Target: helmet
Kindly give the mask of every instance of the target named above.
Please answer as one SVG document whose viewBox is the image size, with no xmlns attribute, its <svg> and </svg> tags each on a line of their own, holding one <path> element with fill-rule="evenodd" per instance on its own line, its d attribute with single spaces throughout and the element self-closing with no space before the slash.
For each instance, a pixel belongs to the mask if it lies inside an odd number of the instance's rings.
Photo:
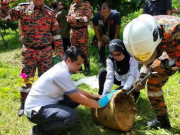
<svg viewBox="0 0 180 135">
<path fill-rule="evenodd" d="M 155 18 L 150 15 L 146 14 L 144 14 L 133 20 L 129 23 L 128 23 L 124 29 L 123 36 L 123 41 L 126 48 L 129 53 L 133 56 L 139 61 L 141 62 L 145 62 L 151 57 L 159 43 L 161 42 L 160 27 Z"/>
</svg>

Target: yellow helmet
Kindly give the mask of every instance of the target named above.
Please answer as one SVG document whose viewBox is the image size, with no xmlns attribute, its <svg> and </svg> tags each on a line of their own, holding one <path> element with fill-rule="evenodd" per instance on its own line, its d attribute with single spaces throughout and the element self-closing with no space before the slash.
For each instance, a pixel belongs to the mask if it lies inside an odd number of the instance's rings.
<svg viewBox="0 0 180 135">
<path fill-rule="evenodd" d="M 146 14 L 144 14 L 133 20 L 129 23 L 128 23 L 124 29 L 123 36 L 123 41 L 126 48 L 128 52 L 138 60 L 138 61 L 143 62 L 147 61 L 152 55 L 154 52 L 156 48 L 161 41 L 161 37 L 159 31 L 160 27 L 156 20 L 153 16 Z"/>
</svg>

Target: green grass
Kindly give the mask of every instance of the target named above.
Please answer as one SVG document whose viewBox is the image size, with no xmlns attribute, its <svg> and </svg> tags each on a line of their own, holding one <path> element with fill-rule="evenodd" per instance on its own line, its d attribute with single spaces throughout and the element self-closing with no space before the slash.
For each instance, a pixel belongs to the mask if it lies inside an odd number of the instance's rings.
<svg viewBox="0 0 180 135">
<path fill-rule="evenodd" d="M 17 117 L 17 111 L 20 104 L 19 99 L 20 97 L 18 87 L 19 89 L 20 83 L 19 76 L 20 72 L 21 62 L 21 45 L 18 40 L 18 33 L 8 30 L 5 37 L 8 44 L 8 48 L 7 50 L 0 41 L 0 135 L 29 135 L 31 129 L 33 124 L 29 122 L 25 116 L 21 117 Z M 180 84 L 177 82 L 180 81 L 180 73 L 177 73 L 171 77 L 168 82 L 163 88 L 164 90 L 165 100 L 168 107 L 169 115 L 170 120 L 173 128 L 169 131 L 163 129 L 157 130 L 150 130 L 142 124 L 156 116 L 150 108 L 149 100 L 148 102 L 146 90 L 142 90 L 142 95 L 137 105 L 136 104 L 137 111 L 134 124 L 132 130 L 132 131 L 138 135 L 180 135 L 180 99 L 179 101 L 180 94 L 179 89 L 180 91 Z M 92 120 L 91 113 L 90 109 L 81 105 L 76 109 L 78 113 L 78 118 L 76 124 L 70 129 L 65 132 L 67 133 L 61 133 L 68 135 L 122 135 L 126 133 L 122 132 L 102 127 L 102 126 L 96 123 Z M 100 69 L 98 67 L 97 57 L 98 49 L 92 46 L 89 46 L 89 50 L 91 58 L 91 67 L 92 75 L 96 75 Z M 97 93 L 97 89 L 91 89 L 87 85 L 83 84 L 80 88 L 90 92 Z M 73 80 L 77 81 L 79 79 L 85 77 L 81 72 L 77 74 L 72 76 Z M 90 29 L 90 38 L 92 38 L 93 31 Z"/>
</svg>

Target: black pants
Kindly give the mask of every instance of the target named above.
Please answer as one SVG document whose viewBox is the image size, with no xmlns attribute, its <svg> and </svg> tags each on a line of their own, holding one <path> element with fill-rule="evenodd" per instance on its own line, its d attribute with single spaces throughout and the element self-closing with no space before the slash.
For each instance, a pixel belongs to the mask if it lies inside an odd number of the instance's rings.
<svg viewBox="0 0 180 135">
<path fill-rule="evenodd" d="M 99 73 L 99 90 L 98 94 L 101 95 L 102 95 L 104 88 L 104 84 L 106 80 L 107 71 L 104 69 L 102 69 Z M 114 76 L 114 84 L 118 85 L 119 87 L 121 85 L 121 81 L 118 81 Z"/>
<path fill-rule="evenodd" d="M 101 46 L 101 48 L 99 50 L 99 62 L 103 64 L 104 65 L 106 65 L 106 57 L 105 46 Z"/>
<path fill-rule="evenodd" d="M 70 42 L 70 38 L 62 38 L 63 42 L 64 53 L 68 48 L 69 47 L 71 46 Z"/>
</svg>

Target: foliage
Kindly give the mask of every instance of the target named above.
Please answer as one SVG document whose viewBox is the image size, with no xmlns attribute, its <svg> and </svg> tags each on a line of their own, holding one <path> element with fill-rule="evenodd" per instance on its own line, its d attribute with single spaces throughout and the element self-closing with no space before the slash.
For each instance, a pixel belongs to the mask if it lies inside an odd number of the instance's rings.
<svg viewBox="0 0 180 135">
<path fill-rule="evenodd" d="M 17 117 L 17 111 L 20 104 L 19 100 L 20 96 L 18 88 L 21 84 L 19 79 L 21 63 L 21 45 L 18 41 L 18 32 L 14 32 L 9 29 L 5 37 L 6 41 L 8 41 L 8 49 L 7 51 L 0 41 L 0 105 L 0 135 L 28 135 L 33 125 L 25 116 L 21 117 L 22 118 Z M 150 103 L 149 103 L 146 90 L 141 90 L 141 97 L 139 101 L 135 106 L 137 109 L 135 120 L 132 130 L 132 134 L 143 135 L 171 135 L 180 134 L 180 127 L 179 129 L 180 122 L 179 118 L 180 114 L 180 103 L 179 99 L 180 95 L 179 91 L 180 85 L 178 82 L 180 77 L 180 73 L 177 73 L 169 79 L 167 84 L 163 87 L 166 103 L 168 107 L 169 117 L 173 128 L 169 131 L 163 129 L 155 130 L 150 130 L 149 128 L 145 127 L 143 123 L 154 118 L 155 116 L 154 112 L 150 108 Z M 76 122 L 74 126 L 70 129 L 62 131 L 61 135 L 121 135 L 126 134 L 123 132 L 105 128 L 98 124 L 94 122 L 91 116 L 91 111 L 90 109 L 80 105 L 76 110 L 78 113 L 78 117 Z M 91 75 L 97 75 L 100 69 L 99 70 L 97 59 L 98 49 L 93 46 L 89 46 L 89 48 L 91 59 Z M 92 89 L 88 86 L 84 84 L 78 87 L 90 92 L 97 94 L 98 89 Z M 127 24 L 124 21 L 129 21 L 129 16 L 132 20 L 140 12 L 136 12 L 136 14 L 129 14 L 127 18 L 123 17 L 123 25 Z M 86 76 L 81 72 L 71 77 L 76 81 Z M 94 31 L 89 28 L 89 38 L 92 38 Z"/>
</svg>

